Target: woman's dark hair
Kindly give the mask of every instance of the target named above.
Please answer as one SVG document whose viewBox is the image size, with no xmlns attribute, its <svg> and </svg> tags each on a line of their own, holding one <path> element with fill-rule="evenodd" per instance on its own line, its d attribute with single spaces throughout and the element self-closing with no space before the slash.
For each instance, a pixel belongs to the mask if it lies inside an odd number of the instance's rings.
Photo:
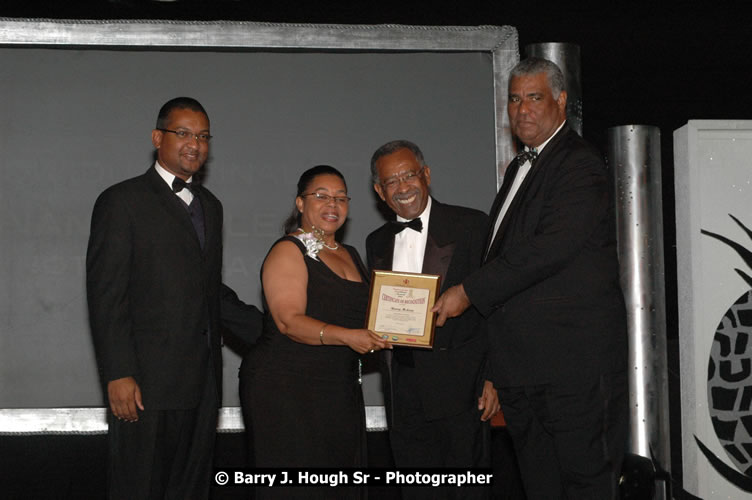
<svg viewBox="0 0 752 500">
<path fill-rule="evenodd" d="M 347 189 L 346 181 L 342 173 L 332 166 L 326 165 L 317 165 L 303 172 L 297 184 L 297 189 L 296 198 L 304 194 L 309 189 L 311 184 L 316 177 L 320 175 L 334 175 L 340 178 Z M 294 203 L 292 212 L 288 218 L 284 221 L 283 226 L 284 234 L 289 234 L 296 230 L 301 224 L 301 215 Z"/>
</svg>

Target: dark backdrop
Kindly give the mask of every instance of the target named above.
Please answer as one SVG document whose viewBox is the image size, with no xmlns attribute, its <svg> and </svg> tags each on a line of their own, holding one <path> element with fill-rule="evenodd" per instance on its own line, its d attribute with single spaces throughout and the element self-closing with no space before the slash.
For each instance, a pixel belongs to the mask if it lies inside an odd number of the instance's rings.
<svg viewBox="0 0 752 500">
<path fill-rule="evenodd" d="M 52 6 L 38 0 L 5 0 L 0 7 L 0 16 L 98 19 L 113 18 L 177 19 L 360 24 L 469 25 L 512 25 L 518 29 L 521 49 L 528 43 L 559 41 L 575 43 L 581 46 L 584 113 L 584 136 L 605 151 L 607 128 L 627 124 L 655 125 L 661 129 L 664 191 L 664 208 L 670 377 L 673 393 L 678 385 L 674 345 L 677 337 L 676 312 L 675 248 L 673 206 L 673 131 L 691 119 L 749 119 L 752 114 L 752 94 L 749 89 L 749 77 L 752 73 L 750 23 L 743 2 L 698 2 L 694 1 L 638 2 L 593 1 L 548 3 L 531 1 L 457 2 L 442 6 L 437 2 L 424 3 L 361 1 L 292 2 L 284 1 L 262 3 L 250 0 L 184 0 L 173 2 L 122 0 L 81 1 L 71 5 L 56 1 Z M 672 404 L 672 434 L 678 433 L 680 421 L 676 404 Z M 671 458 L 675 468 L 679 463 L 677 454 Z"/>
</svg>

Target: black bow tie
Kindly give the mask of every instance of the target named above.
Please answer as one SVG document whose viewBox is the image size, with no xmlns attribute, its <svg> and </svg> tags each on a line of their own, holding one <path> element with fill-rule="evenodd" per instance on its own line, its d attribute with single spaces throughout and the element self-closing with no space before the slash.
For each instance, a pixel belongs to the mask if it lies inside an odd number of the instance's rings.
<svg viewBox="0 0 752 500">
<path fill-rule="evenodd" d="M 526 161 L 530 161 L 532 167 L 535 162 L 538 156 L 538 150 L 532 149 L 530 150 L 524 150 L 517 154 L 516 159 L 521 167 Z"/>
<path fill-rule="evenodd" d="M 420 218 L 417 218 L 407 222 L 393 221 L 389 221 L 389 227 L 393 232 L 395 234 L 399 233 L 406 228 L 410 228 L 418 232 L 422 232 L 423 225 Z"/>
<path fill-rule="evenodd" d="M 175 177 L 172 183 L 172 189 L 174 193 L 178 193 L 184 189 L 190 189 L 193 193 L 199 184 L 195 181 L 188 183 L 179 177 Z"/>
</svg>

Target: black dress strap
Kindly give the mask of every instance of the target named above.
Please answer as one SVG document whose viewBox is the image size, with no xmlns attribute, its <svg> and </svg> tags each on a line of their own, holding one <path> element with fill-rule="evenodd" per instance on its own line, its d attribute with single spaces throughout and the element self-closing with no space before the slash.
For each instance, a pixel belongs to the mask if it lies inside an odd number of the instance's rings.
<svg viewBox="0 0 752 500">
<path fill-rule="evenodd" d="M 359 254 L 355 248 L 348 245 L 344 245 L 355 265 L 362 277 L 363 283 L 370 283 L 370 275 Z"/>
</svg>

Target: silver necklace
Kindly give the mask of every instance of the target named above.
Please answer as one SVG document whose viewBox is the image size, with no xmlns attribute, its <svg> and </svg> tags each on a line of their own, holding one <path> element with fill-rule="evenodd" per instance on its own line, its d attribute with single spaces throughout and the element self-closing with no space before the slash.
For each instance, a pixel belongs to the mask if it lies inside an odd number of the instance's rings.
<svg viewBox="0 0 752 500">
<path fill-rule="evenodd" d="M 324 234 L 323 230 L 312 225 L 312 230 L 311 232 L 318 242 L 324 247 L 330 250 L 334 251 L 339 249 L 339 244 L 335 241 L 335 246 L 330 246 L 326 244 L 323 238 Z M 305 234 L 305 231 L 302 227 L 297 230 L 304 234 Z"/>
</svg>

